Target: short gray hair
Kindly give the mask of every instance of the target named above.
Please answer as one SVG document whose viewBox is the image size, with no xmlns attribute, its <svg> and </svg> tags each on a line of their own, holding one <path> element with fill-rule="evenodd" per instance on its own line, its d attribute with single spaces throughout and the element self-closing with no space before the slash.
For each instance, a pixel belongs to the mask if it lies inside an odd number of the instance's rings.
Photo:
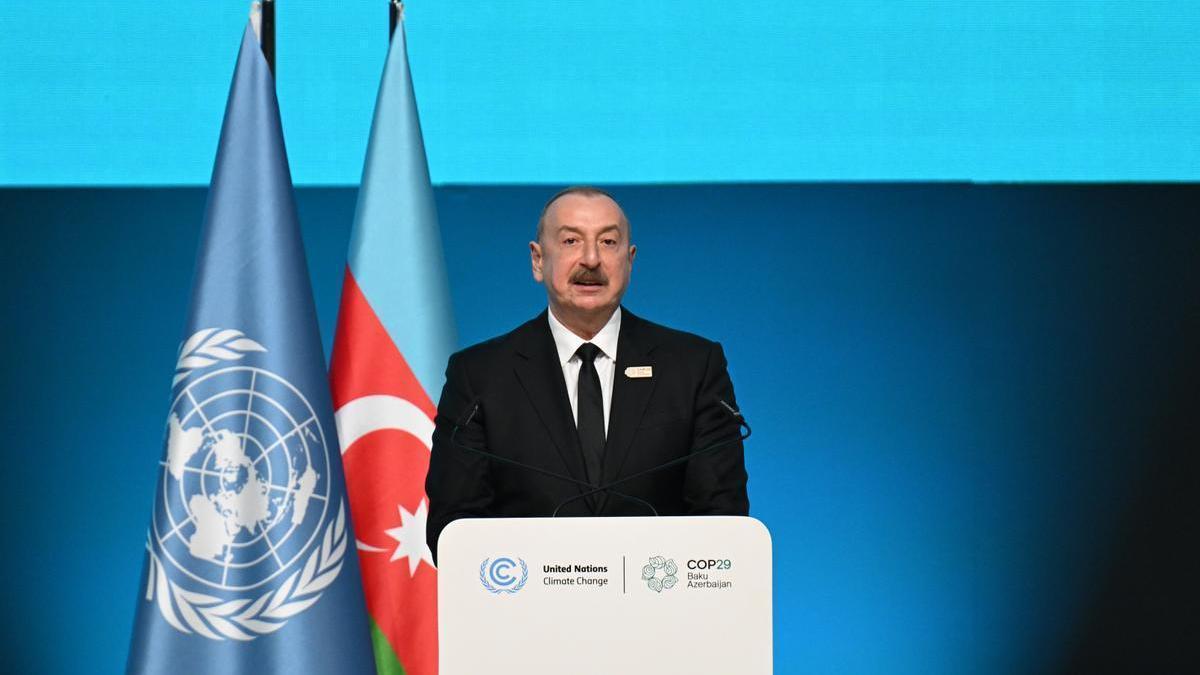
<svg viewBox="0 0 1200 675">
<path fill-rule="evenodd" d="M 573 185 L 560 190 L 548 199 L 545 203 L 537 221 L 536 240 L 540 242 L 544 229 L 546 215 L 549 209 L 558 199 L 570 195 L 578 195 L 586 197 L 607 197 L 615 203 L 621 211 L 622 221 L 628 232 L 630 228 L 628 220 L 616 199 L 608 192 L 600 188 L 587 185 Z"/>
</svg>

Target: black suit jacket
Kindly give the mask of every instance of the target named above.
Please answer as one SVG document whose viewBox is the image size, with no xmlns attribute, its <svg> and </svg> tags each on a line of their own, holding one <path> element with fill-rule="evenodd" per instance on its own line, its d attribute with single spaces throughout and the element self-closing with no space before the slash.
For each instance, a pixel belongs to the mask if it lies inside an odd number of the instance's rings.
<svg viewBox="0 0 1200 675">
<path fill-rule="evenodd" d="M 440 532 L 452 520 L 464 517 L 510 517 L 549 516 L 562 501 L 585 491 L 578 485 L 474 454 L 451 443 L 451 433 L 470 416 L 470 423 L 460 427 L 455 442 L 585 481 L 583 456 L 546 312 L 511 332 L 457 353 L 450 358 L 438 410 L 426 490 L 430 502 L 427 535 L 433 552 Z M 719 401 L 737 405 L 720 344 L 646 321 L 622 309 L 610 418 L 602 469 L 603 484 L 666 462 L 721 440 L 738 437 L 738 424 Z M 651 502 L 660 515 L 746 515 L 749 509 L 742 443 L 738 442 L 672 467 L 623 484 L 615 489 Z M 578 499 L 562 508 L 559 515 L 651 515 L 644 505 L 609 494 L 597 499 Z M 630 366 L 652 366 L 652 378 L 630 378 L 624 372 Z"/>
</svg>

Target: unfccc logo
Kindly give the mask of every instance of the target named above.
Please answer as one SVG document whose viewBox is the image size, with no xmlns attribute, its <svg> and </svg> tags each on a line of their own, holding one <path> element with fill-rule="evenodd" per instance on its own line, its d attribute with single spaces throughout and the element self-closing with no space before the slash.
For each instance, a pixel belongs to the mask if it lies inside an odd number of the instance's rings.
<svg viewBox="0 0 1200 675">
<path fill-rule="evenodd" d="M 487 591 L 494 594 L 513 594 L 521 590 L 528 580 L 528 568 L 524 560 L 518 557 L 515 561 L 509 557 L 498 557 L 494 559 L 488 557 L 480 565 L 479 576 L 480 582 Z M 518 566 L 520 571 L 519 576 L 515 573 Z"/>
</svg>

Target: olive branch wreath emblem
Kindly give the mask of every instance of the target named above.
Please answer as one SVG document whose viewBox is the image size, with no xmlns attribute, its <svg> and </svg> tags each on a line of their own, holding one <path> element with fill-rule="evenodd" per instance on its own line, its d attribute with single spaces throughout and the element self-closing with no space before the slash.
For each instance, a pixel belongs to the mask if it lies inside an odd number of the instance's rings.
<svg viewBox="0 0 1200 675">
<path fill-rule="evenodd" d="M 521 578 L 513 587 L 509 588 L 493 586 L 487 578 L 487 568 L 491 559 L 487 558 L 480 564 L 479 578 L 485 589 L 494 594 L 504 593 L 513 594 L 521 590 L 527 582 L 528 578 L 528 569 L 527 565 L 523 559 L 517 558 L 521 569 Z"/>
<path fill-rule="evenodd" d="M 233 329 L 206 328 L 196 332 L 181 345 L 172 386 L 176 385 L 190 374 L 195 369 L 207 367 L 220 361 L 241 360 L 246 352 L 267 352 L 266 348 L 257 342 L 247 337 L 240 331 Z"/>
<path fill-rule="evenodd" d="M 184 633 L 196 633 L 213 640 L 232 639 L 246 641 L 281 629 L 288 619 L 306 610 L 318 600 L 322 591 L 332 583 L 340 572 L 347 544 L 343 503 L 336 518 L 326 527 L 322 542 L 309 556 L 303 568 L 293 573 L 277 588 L 264 593 L 256 599 L 244 598 L 229 600 L 183 589 L 167 576 L 162 562 L 147 541 L 147 550 L 150 556 L 150 570 L 145 599 L 155 601 L 163 617 L 171 626 Z"/>
</svg>

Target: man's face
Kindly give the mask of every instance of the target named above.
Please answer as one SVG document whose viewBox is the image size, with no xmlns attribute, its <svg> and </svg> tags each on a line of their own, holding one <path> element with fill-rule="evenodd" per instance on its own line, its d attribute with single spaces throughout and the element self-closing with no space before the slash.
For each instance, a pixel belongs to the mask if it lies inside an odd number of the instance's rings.
<svg viewBox="0 0 1200 675">
<path fill-rule="evenodd" d="M 550 304 L 561 321 L 571 318 L 606 318 L 618 306 L 628 284 L 636 249 L 629 241 L 629 228 L 618 205 L 609 197 L 568 194 L 555 201 L 546 213 L 543 230 L 539 241 L 530 243 L 533 277 L 546 287 Z"/>
</svg>

